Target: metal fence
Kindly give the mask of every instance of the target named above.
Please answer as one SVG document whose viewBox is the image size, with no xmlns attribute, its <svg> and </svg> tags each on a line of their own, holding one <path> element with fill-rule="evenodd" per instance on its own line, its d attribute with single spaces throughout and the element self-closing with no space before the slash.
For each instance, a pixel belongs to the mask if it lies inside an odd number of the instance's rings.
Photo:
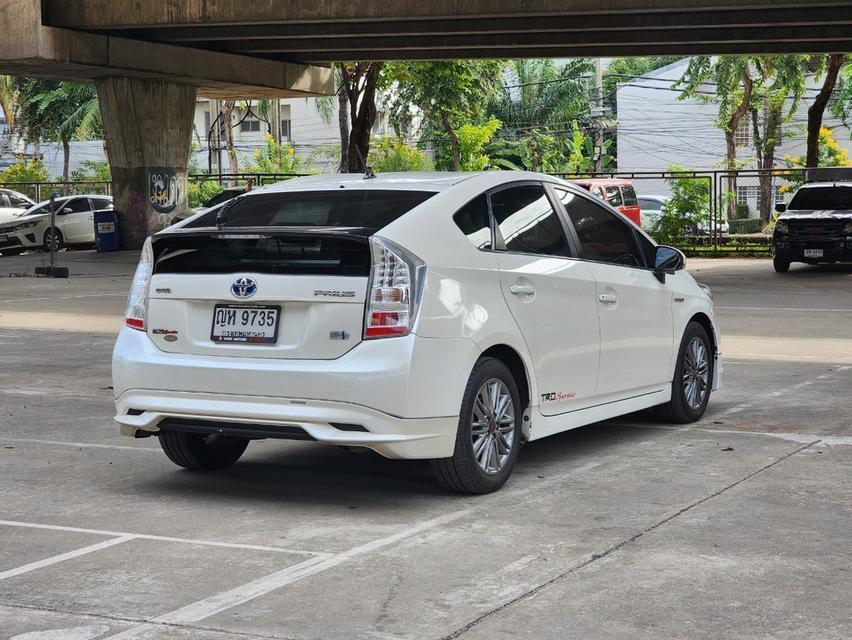
<svg viewBox="0 0 852 640">
<path fill-rule="evenodd" d="M 0 183 L 0 187 L 10 189 L 26 195 L 37 202 L 49 200 L 55 192 L 62 196 L 69 195 L 112 195 L 111 182 L 99 181 L 52 181 L 50 182 L 12 182 Z"/>
</svg>

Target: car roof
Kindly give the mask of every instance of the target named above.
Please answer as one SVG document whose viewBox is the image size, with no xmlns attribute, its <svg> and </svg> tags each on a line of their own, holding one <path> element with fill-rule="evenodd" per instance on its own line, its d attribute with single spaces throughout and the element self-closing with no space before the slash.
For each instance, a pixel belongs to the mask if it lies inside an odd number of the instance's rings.
<svg viewBox="0 0 852 640">
<path fill-rule="evenodd" d="M 55 199 L 56 202 L 62 202 L 77 198 L 85 197 L 94 198 L 99 198 L 113 200 L 112 196 L 105 195 L 101 194 L 74 194 L 76 195 L 62 196 Z M 51 203 L 51 199 L 47 199 L 37 203 L 30 208 L 40 207 Z"/>
<path fill-rule="evenodd" d="M 377 174 L 371 178 L 367 178 L 361 173 L 333 174 L 321 174 L 296 178 L 256 188 L 245 194 L 249 196 L 254 194 L 312 190 L 328 190 L 344 188 L 396 190 L 414 190 L 440 192 L 458 183 L 481 174 L 476 172 L 390 172 Z"/>
<path fill-rule="evenodd" d="M 852 182 L 844 181 L 839 181 L 837 182 L 815 182 L 803 184 L 800 189 L 822 188 L 841 187 L 852 187 Z"/>
<path fill-rule="evenodd" d="M 591 178 L 587 179 L 576 179 L 571 181 L 581 185 L 617 186 L 624 186 L 633 185 L 630 180 L 619 178 Z"/>
</svg>

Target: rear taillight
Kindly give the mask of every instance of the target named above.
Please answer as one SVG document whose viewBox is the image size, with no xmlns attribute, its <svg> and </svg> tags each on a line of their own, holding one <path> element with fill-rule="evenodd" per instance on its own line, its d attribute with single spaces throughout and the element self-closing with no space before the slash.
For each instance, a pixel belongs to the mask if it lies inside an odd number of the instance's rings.
<svg viewBox="0 0 852 640">
<path fill-rule="evenodd" d="M 144 243 L 137 268 L 132 281 L 125 317 L 125 325 L 138 330 L 145 331 L 146 326 L 147 304 L 148 291 L 153 269 L 153 253 L 150 237 Z"/>
<path fill-rule="evenodd" d="M 390 241 L 373 236 L 370 240 L 372 263 L 365 319 L 364 339 L 407 335 L 410 331 L 415 318 L 422 280 L 425 274 L 425 264 L 414 255 Z"/>
</svg>

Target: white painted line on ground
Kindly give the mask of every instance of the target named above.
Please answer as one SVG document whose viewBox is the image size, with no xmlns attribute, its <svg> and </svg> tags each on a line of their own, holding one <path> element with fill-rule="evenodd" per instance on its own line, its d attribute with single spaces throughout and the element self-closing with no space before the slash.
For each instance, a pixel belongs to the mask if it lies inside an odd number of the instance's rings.
<svg viewBox="0 0 852 640">
<path fill-rule="evenodd" d="M 104 549 L 136 539 L 132 534 L 123 536 L 104 541 L 34 562 L 1 572 L 0 573 L 0 581 L 27 573 L 32 571 Z"/>
<path fill-rule="evenodd" d="M 366 543 L 325 559 L 315 558 L 270 574 L 235 588 L 222 592 L 154 618 L 151 622 L 142 624 L 109 637 L 113 640 L 127 640 L 140 637 L 158 624 L 179 624 L 184 625 L 197 622 L 269 593 L 301 579 L 330 569 L 355 558 L 378 550 L 419 534 L 462 518 L 470 514 L 471 510 L 462 510 L 427 520 L 395 534 Z"/>
<path fill-rule="evenodd" d="M 158 448 L 141 446 L 117 445 L 60 441 L 0 436 L 0 442 L 11 442 L 65 446 L 80 448 L 93 448 L 151 452 L 158 453 L 162 450 Z"/>
<path fill-rule="evenodd" d="M 681 432 L 719 434 L 745 436 L 772 437 L 801 444 L 816 443 L 831 446 L 843 446 L 852 445 L 852 436 L 830 436 L 815 434 L 783 432 L 772 432 L 714 428 L 698 426 L 686 427 L 682 426 L 618 422 L 613 425 L 652 430 L 659 430 Z"/>
<path fill-rule="evenodd" d="M 721 310 L 733 310 L 756 311 L 774 311 L 797 312 L 805 312 L 809 313 L 818 312 L 829 312 L 852 313 L 852 309 L 834 308 L 806 308 L 784 307 L 750 307 L 728 306 L 714 306 L 714 309 Z"/>
<path fill-rule="evenodd" d="M 237 543 L 233 543 L 145 534 L 92 529 L 18 521 L 0 520 L 0 526 L 20 527 L 108 536 L 119 537 L 128 537 L 139 539 L 228 548 L 316 556 L 321 559 L 330 558 L 333 554 L 326 552 L 319 552 L 278 547 Z"/>
</svg>

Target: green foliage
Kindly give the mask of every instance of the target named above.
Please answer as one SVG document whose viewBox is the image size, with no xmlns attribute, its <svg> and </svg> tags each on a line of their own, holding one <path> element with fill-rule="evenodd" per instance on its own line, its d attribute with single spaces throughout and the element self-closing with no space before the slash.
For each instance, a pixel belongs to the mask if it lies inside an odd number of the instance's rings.
<svg viewBox="0 0 852 640">
<path fill-rule="evenodd" d="M 581 174 L 592 171 L 594 167 L 594 141 L 582 131 L 577 122 L 572 122 L 571 137 L 560 136 L 545 130 L 534 129 L 517 140 L 511 141 L 500 140 L 492 145 L 493 164 L 498 167 L 514 170 L 527 170 L 554 173 Z M 612 141 L 607 139 L 604 143 L 605 154 L 604 167 L 609 166 L 615 159 L 605 152 L 611 147 Z"/>
<path fill-rule="evenodd" d="M 0 172 L 0 184 L 15 183 L 35 183 L 47 181 L 48 177 L 47 171 L 43 162 L 39 159 L 32 159 L 30 160 L 20 160 L 6 168 L 4 171 Z M 14 189 L 34 199 L 38 196 L 35 185 L 31 186 L 16 185 Z"/>
<path fill-rule="evenodd" d="M 109 163 L 105 161 L 83 161 L 71 174 L 71 180 L 77 182 L 91 181 L 104 182 L 111 182 L 111 173 Z"/>
<path fill-rule="evenodd" d="M 706 223 L 710 216 L 711 192 L 711 181 L 705 178 L 697 178 L 686 176 L 674 176 L 667 179 L 672 195 L 663 207 L 660 217 L 654 224 L 650 234 L 660 243 L 675 243 L 690 235 L 694 235 L 702 223 Z M 668 171 L 677 173 L 687 171 L 681 167 L 672 164 Z"/>
<path fill-rule="evenodd" d="M 501 126 L 501 122 L 496 118 L 492 118 L 480 125 L 466 124 L 459 128 L 456 132 L 459 141 L 460 161 L 459 169 L 463 171 L 482 171 L 488 167 L 490 159 L 483 151 L 484 148 Z"/>
<path fill-rule="evenodd" d="M 400 138 L 383 138 L 378 143 L 371 146 L 368 163 L 376 172 L 429 171 L 433 169 L 433 165 L 426 153 L 407 144 Z"/>
<path fill-rule="evenodd" d="M 224 188 L 217 182 L 213 180 L 196 181 L 189 181 L 187 194 L 189 206 L 191 208 L 199 207 L 210 198 L 224 190 Z"/>
<path fill-rule="evenodd" d="M 760 233 L 765 225 L 764 221 L 758 218 L 746 219 L 730 220 L 729 224 L 730 234 L 739 234 Z"/>
<path fill-rule="evenodd" d="M 253 155 L 254 163 L 244 171 L 248 173 L 271 173 L 298 174 L 311 173 L 310 162 L 296 155 L 294 146 L 289 144 L 281 144 L 275 141 L 272 136 L 266 136 L 264 146 L 254 150 Z"/>
<path fill-rule="evenodd" d="M 733 223 L 734 220 L 742 220 L 750 218 L 750 209 L 747 203 L 737 203 L 735 209 L 735 215 L 729 222 Z"/>
</svg>

